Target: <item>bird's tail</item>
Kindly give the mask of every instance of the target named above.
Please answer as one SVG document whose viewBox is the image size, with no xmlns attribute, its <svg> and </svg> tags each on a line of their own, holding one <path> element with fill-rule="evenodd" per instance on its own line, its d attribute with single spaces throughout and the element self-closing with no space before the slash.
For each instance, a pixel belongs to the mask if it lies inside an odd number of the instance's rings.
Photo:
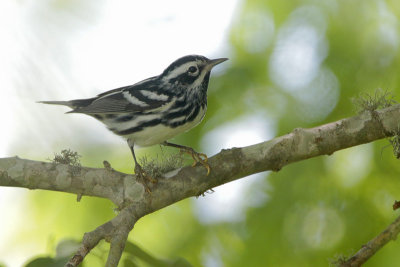
<svg viewBox="0 0 400 267">
<path fill-rule="evenodd" d="M 94 98 L 84 99 L 80 99 L 65 101 L 40 101 L 37 103 L 49 104 L 58 105 L 62 105 L 67 106 L 75 110 L 75 109 L 85 107 L 91 104 L 96 98 L 95 96 Z"/>
<path fill-rule="evenodd" d="M 62 105 L 67 106 L 73 108 L 73 103 L 70 102 L 72 101 L 38 101 L 37 103 L 49 104 L 56 105 Z"/>
</svg>

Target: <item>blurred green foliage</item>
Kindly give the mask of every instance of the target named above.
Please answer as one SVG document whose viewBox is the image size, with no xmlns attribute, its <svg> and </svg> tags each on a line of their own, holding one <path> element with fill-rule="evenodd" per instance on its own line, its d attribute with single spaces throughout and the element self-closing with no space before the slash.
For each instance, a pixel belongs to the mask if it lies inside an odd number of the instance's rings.
<svg viewBox="0 0 400 267">
<path fill-rule="evenodd" d="M 341 0 L 317 1 L 313 0 L 275 1 L 248 0 L 241 2 L 241 7 L 230 28 L 230 42 L 229 67 L 222 75 L 212 77 L 209 90 L 209 108 L 205 121 L 188 133 L 176 138 L 176 142 L 192 146 L 201 151 L 201 140 L 204 134 L 236 118 L 261 112 L 274 122 L 276 136 L 285 134 L 297 127 L 312 127 L 356 114 L 356 109 L 351 100 L 363 93 L 373 94 L 379 87 L 398 96 L 400 92 L 400 58 L 399 54 L 400 34 L 399 28 L 400 4 L 399 0 L 351 1 Z M 183 266 L 217 266 L 327 266 L 336 259 L 350 255 L 385 228 L 399 213 L 391 210 L 391 205 L 400 195 L 400 165 L 385 140 L 337 152 L 330 156 L 324 156 L 289 165 L 277 173 L 271 173 L 265 181 L 268 185 L 265 190 L 268 197 L 261 205 L 248 207 L 241 221 L 201 223 L 193 211 L 193 200 L 185 200 L 145 217 L 138 222 L 130 236 L 127 252 L 123 255 L 122 266 L 151 266 L 156 260 L 182 258 Z M 79 240 L 83 234 L 115 216 L 112 204 L 103 200 L 84 197 L 80 203 L 76 203 L 75 196 L 52 192 L 35 192 L 30 195 L 30 211 L 34 216 L 35 230 L 50 238 L 48 253 L 53 256 L 56 243 L 67 237 Z M 395 241 L 388 244 L 367 262 L 364 266 L 400 266 L 400 243 Z M 296 84 L 297 72 L 302 73 L 307 63 L 292 66 L 296 56 L 306 59 L 312 55 L 316 49 L 314 67 L 305 74 L 313 76 L 301 86 Z M 103 243 L 85 261 L 88 267 L 104 265 L 108 245 Z M 82 165 L 95 165 L 102 161 L 96 148 L 91 149 L 92 159 L 82 158 Z M 125 172 L 132 169 L 131 162 L 113 153 L 112 161 L 126 161 Z M 289 52 L 300 51 L 292 57 L 281 59 L 280 54 L 285 48 L 289 44 Z M 288 80 L 283 80 L 273 73 L 285 71 L 285 65 L 289 74 L 282 73 Z M 145 151 L 150 157 L 159 151 L 157 147 Z M 138 246 L 151 255 L 149 259 L 142 255 L 142 250 Z M 30 233 L 22 233 L 21 240 L 29 237 Z M 291 35 L 298 36 L 291 42 Z M 236 209 L 234 205 L 224 209 Z M 331 85 L 332 91 L 324 90 Z M 275 57 L 278 63 L 272 63 Z M 38 266 L 31 262 L 29 266 Z"/>
<path fill-rule="evenodd" d="M 63 267 L 68 260 L 68 258 L 52 259 L 54 258 L 46 257 L 40 257 L 30 261 L 27 265 L 26 263 L 25 267 L 42 267 L 44 266 L 49 267 Z"/>
</svg>

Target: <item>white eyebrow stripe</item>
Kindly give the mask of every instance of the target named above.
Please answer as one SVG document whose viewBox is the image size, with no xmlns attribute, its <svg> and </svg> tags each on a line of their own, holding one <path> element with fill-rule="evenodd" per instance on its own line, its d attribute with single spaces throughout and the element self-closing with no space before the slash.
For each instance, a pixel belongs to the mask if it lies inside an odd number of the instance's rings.
<svg viewBox="0 0 400 267">
<path fill-rule="evenodd" d="M 158 94 L 154 92 L 145 90 L 140 90 L 140 93 L 144 96 L 150 99 L 155 100 L 165 101 L 168 100 L 169 97 L 167 95 L 163 94 Z"/>
<path fill-rule="evenodd" d="M 126 91 L 122 93 L 125 98 L 131 103 L 138 106 L 144 107 L 149 106 L 148 104 L 131 95 L 128 91 Z"/>
<path fill-rule="evenodd" d="M 176 68 L 169 73 L 164 79 L 169 80 L 175 78 L 180 75 L 184 73 L 188 70 L 190 66 L 197 66 L 198 64 L 198 62 L 196 61 L 190 61 L 192 62 L 188 62 Z"/>
</svg>

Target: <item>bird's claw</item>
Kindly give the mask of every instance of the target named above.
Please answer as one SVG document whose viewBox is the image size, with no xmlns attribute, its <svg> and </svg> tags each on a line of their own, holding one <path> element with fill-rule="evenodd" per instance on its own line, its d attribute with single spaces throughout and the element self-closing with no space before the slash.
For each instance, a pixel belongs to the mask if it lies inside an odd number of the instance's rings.
<svg viewBox="0 0 400 267">
<path fill-rule="evenodd" d="M 145 190 L 147 193 L 151 193 L 151 190 L 149 186 L 148 187 L 148 182 L 152 183 L 153 184 L 157 183 L 158 181 L 159 180 L 155 179 L 147 174 L 139 164 L 136 164 L 135 167 L 135 174 L 137 175 L 138 179 L 139 182 L 144 186 Z"/>
<path fill-rule="evenodd" d="M 207 155 L 203 153 L 196 152 L 194 149 L 190 148 L 184 148 L 180 150 L 192 156 L 193 162 L 192 167 L 194 167 L 199 163 L 205 167 L 207 171 L 207 177 L 210 173 L 211 169 L 208 163 L 207 164 L 208 159 Z"/>
</svg>

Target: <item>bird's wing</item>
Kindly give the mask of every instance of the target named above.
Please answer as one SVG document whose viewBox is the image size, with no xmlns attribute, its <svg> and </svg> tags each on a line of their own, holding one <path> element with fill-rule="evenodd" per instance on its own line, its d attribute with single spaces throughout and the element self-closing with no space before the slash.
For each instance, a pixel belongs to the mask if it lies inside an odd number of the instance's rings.
<svg viewBox="0 0 400 267">
<path fill-rule="evenodd" d="M 165 92 L 161 94 L 159 92 L 160 85 L 158 80 L 153 77 L 133 85 L 114 89 L 98 95 L 89 105 L 77 107 L 70 113 L 100 114 L 122 113 L 141 112 L 150 112 L 151 110 L 158 109 L 170 102 L 171 96 L 166 94 Z"/>
</svg>

